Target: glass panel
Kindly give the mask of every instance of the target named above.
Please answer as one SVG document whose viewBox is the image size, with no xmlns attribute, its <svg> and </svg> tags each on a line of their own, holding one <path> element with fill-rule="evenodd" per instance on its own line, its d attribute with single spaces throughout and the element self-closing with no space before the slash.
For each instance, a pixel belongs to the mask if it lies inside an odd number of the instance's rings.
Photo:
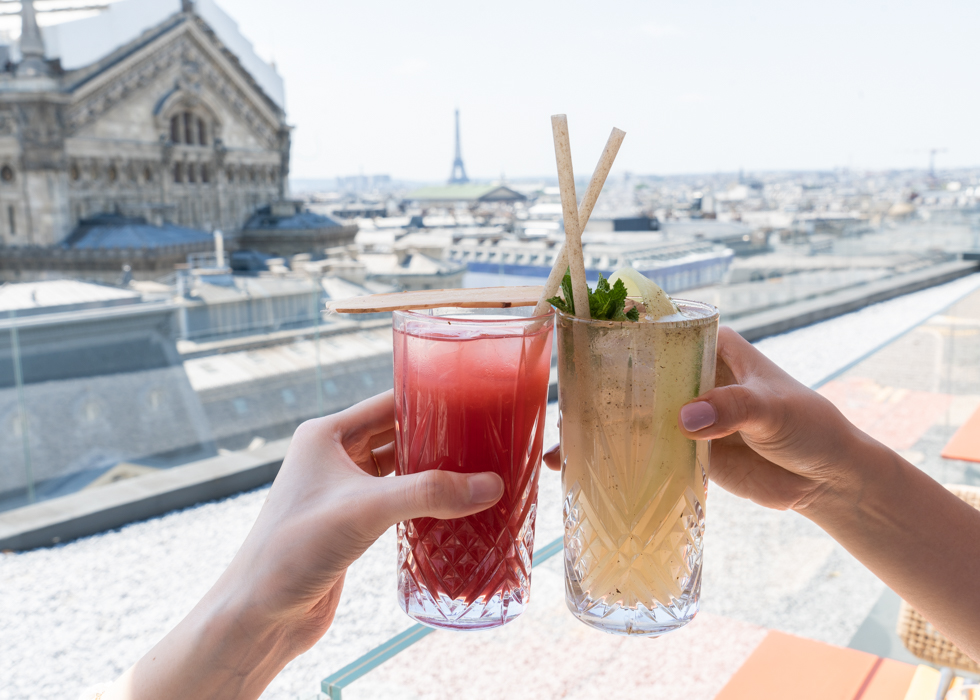
<svg viewBox="0 0 980 700">
<path fill-rule="evenodd" d="M 20 337 L 19 321 L 14 310 L 9 310 L 0 325 L 7 328 L 0 330 L 0 402 L 0 434 L 4 435 L 0 443 L 0 511 L 36 502 L 35 482 L 33 473 L 31 417 L 25 400 L 22 352 Z"/>
<path fill-rule="evenodd" d="M 691 690 L 694 696 L 712 697 L 751 652 L 767 628 L 791 625 L 801 635 L 815 637 L 834 624 L 844 631 L 828 640 L 845 646 L 882 589 L 866 587 L 867 571 L 812 525 L 793 514 L 769 511 L 710 487 L 704 608 L 691 627 L 657 640 L 654 656 L 646 643 L 594 632 L 577 621 L 566 608 L 561 556 L 541 565 L 536 551 L 531 604 L 518 622 L 474 635 L 430 635 L 431 629 L 413 626 L 322 681 L 322 691 L 333 700 L 358 700 L 416 694 L 434 698 L 467 696 L 462 687 L 488 689 L 505 697 L 560 697 L 566 692 L 604 698 L 611 682 L 624 697 Z M 980 452 L 969 456 L 956 451 L 956 437 L 968 433 L 980 418 L 980 293 L 976 277 L 927 290 L 852 315 L 757 343 L 758 347 L 799 379 L 811 384 L 840 408 L 850 420 L 942 483 L 980 486 Z M 854 591 L 861 606 L 842 605 L 836 585 Z M 801 609 L 798 596 L 801 589 L 813 592 L 813 598 Z M 556 504 L 544 502 L 539 512 L 545 519 Z M 569 652 L 585 648 L 590 652 L 569 661 Z M 854 361 L 848 361 L 847 353 L 864 346 Z M 965 294 L 937 314 L 935 310 L 960 294 Z M 502 661 L 513 673 L 499 673 Z M 859 328 L 867 338 L 851 338 Z M 561 539 L 550 544 L 560 551 Z M 635 670 L 623 677 L 622 667 Z"/>
<path fill-rule="evenodd" d="M 377 668 L 386 661 L 438 630 L 417 623 L 408 629 L 368 652 L 347 666 L 323 680 L 321 686 L 322 691 L 332 700 L 362 697 L 375 697 L 377 690 L 376 683 L 364 682 L 345 692 L 346 688 Z M 534 552 L 532 568 L 536 568 L 562 551 L 562 538 L 558 537 Z M 489 636 L 496 636 L 511 628 L 506 626 L 492 631 L 484 631 L 479 635 L 485 643 Z M 561 569 L 561 557 L 552 560 L 552 569 Z"/>
<path fill-rule="evenodd" d="M 33 485 L 39 501 L 219 456 L 229 451 L 257 449 L 268 441 L 289 437 L 303 420 L 335 412 L 392 387 L 390 318 L 357 320 L 325 315 L 323 288 L 316 274 L 232 275 L 217 266 L 214 253 L 193 255 L 181 273 L 158 281 L 138 279 L 119 288 L 65 280 L 7 285 L 0 305 L 19 307 L 0 318 L 0 510 L 23 506 L 31 497 L 28 488 Z M 10 313 L 17 313 L 18 326 L 12 327 Z"/>
</svg>

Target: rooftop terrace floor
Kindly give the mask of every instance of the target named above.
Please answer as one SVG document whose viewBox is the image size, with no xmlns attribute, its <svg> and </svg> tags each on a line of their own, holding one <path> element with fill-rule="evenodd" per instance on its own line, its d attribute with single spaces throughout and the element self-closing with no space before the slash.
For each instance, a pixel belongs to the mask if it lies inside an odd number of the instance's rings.
<svg viewBox="0 0 980 700">
<path fill-rule="evenodd" d="M 469 673 L 474 659 L 492 659 L 499 683 L 501 654 L 522 656 L 514 668 L 537 674 L 494 687 L 493 695 L 517 697 L 584 697 L 613 683 L 623 697 L 712 698 L 771 628 L 847 647 L 877 608 L 885 586 L 822 531 L 797 514 L 766 510 L 711 487 L 708 511 L 702 615 L 687 628 L 654 642 L 606 637 L 579 624 L 563 609 L 560 556 L 535 569 L 534 602 L 526 615 L 497 632 L 461 636 L 436 632 L 351 686 L 344 698 L 482 698 L 490 688 Z M 253 522 L 267 490 L 261 489 L 57 547 L 0 557 L 0 699 L 75 697 L 82 687 L 117 676 L 185 615 L 226 566 Z M 980 484 L 977 464 L 942 459 L 938 453 L 955 430 L 980 404 L 980 275 L 973 276 L 763 341 L 756 345 L 804 384 L 816 385 L 857 423 L 942 482 Z M 316 694 L 320 680 L 411 625 L 395 602 L 395 537 L 392 529 L 350 570 L 334 625 L 313 649 L 292 662 L 262 696 L 289 700 Z M 537 541 L 541 546 L 561 535 L 560 485 L 555 473 L 542 476 Z M 629 679 L 608 671 L 612 660 L 646 670 Z M 601 638 L 589 663 L 581 663 L 581 638 Z M 557 441 L 556 406 L 551 405 L 546 443 Z M 616 656 L 622 643 L 630 644 L 627 657 Z"/>
</svg>

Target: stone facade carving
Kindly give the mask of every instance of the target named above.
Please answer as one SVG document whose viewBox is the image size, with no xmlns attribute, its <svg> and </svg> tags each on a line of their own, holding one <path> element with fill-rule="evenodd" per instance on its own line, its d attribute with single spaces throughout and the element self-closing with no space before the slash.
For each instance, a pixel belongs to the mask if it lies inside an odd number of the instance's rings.
<svg viewBox="0 0 980 700">
<path fill-rule="evenodd" d="M 62 73 L 53 65 L 46 75 L 21 78 L 14 72 L 0 73 L 0 245 L 53 245 L 66 238 L 81 219 L 104 212 L 144 217 L 152 223 L 170 222 L 203 230 L 220 228 L 229 233 L 237 232 L 255 209 L 285 197 L 289 167 L 290 134 L 283 111 L 258 86 L 189 6 L 185 10 L 110 55 L 100 64 Z"/>
<path fill-rule="evenodd" d="M 148 85 L 162 72 L 177 62 L 181 54 L 181 41 L 172 41 L 167 45 L 163 46 L 108 85 L 67 110 L 66 124 L 69 130 L 74 132 L 86 124 L 95 120 L 132 92 Z"/>
</svg>

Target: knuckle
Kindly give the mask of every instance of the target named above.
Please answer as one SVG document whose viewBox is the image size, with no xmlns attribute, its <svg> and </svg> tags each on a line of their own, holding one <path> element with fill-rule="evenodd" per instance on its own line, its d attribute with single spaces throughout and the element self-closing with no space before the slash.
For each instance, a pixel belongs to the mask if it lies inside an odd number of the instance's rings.
<svg viewBox="0 0 980 700">
<path fill-rule="evenodd" d="M 297 427 L 293 433 L 290 445 L 290 450 L 303 449 L 315 449 L 319 450 L 326 449 L 332 444 L 342 445 L 345 449 L 349 447 L 345 443 L 343 433 L 337 422 L 330 417 L 306 420 Z"/>
<path fill-rule="evenodd" d="M 312 433 L 318 433 L 329 427 L 334 425 L 335 421 L 330 417 L 326 417 L 324 418 L 313 418 L 305 420 L 300 425 L 301 428 Z"/>
<path fill-rule="evenodd" d="M 294 441 L 309 441 L 317 434 L 317 428 L 313 419 L 302 422 L 294 431 L 293 438 Z"/>
<path fill-rule="evenodd" d="M 730 420 L 739 423 L 745 422 L 751 416 L 752 408 L 754 403 L 754 397 L 751 390 L 741 385 L 733 385 L 728 393 L 730 398 L 729 404 Z"/>
<path fill-rule="evenodd" d="M 445 499 L 449 478 L 447 474 L 437 470 L 425 472 L 415 485 L 415 499 L 419 506 L 426 511 L 430 512 L 438 510 Z"/>
</svg>

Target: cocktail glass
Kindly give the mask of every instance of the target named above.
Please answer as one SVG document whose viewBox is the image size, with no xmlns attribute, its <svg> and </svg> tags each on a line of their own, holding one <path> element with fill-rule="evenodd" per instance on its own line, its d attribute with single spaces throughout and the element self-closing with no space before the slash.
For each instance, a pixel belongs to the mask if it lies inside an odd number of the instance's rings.
<svg viewBox="0 0 980 700">
<path fill-rule="evenodd" d="M 466 473 L 492 471 L 502 476 L 505 486 L 504 496 L 489 509 L 467 517 L 447 520 L 420 518 L 398 524 L 398 595 L 401 608 L 413 619 L 430 626 L 455 629 L 481 629 L 499 626 L 517 617 L 528 604 L 538 484 L 550 370 L 554 313 L 530 318 L 531 308 L 462 312 L 458 308 L 429 314 L 401 310 L 393 312 L 397 474 L 409 474 L 435 469 Z"/>
<path fill-rule="evenodd" d="M 616 634 L 657 636 L 687 624 L 697 613 L 699 604 L 709 443 L 688 440 L 678 429 L 678 413 L 684 404 L 714 387 L 718 320 L 717 309 L 704 303 L 674 300 L 682 312 L 656 320 L 635 322 L 586 321 L 559 312 L 557 323 L 561 453 L 564 494 L 566 601 L 573 614 L 588 625 Z"/>
</svg>

